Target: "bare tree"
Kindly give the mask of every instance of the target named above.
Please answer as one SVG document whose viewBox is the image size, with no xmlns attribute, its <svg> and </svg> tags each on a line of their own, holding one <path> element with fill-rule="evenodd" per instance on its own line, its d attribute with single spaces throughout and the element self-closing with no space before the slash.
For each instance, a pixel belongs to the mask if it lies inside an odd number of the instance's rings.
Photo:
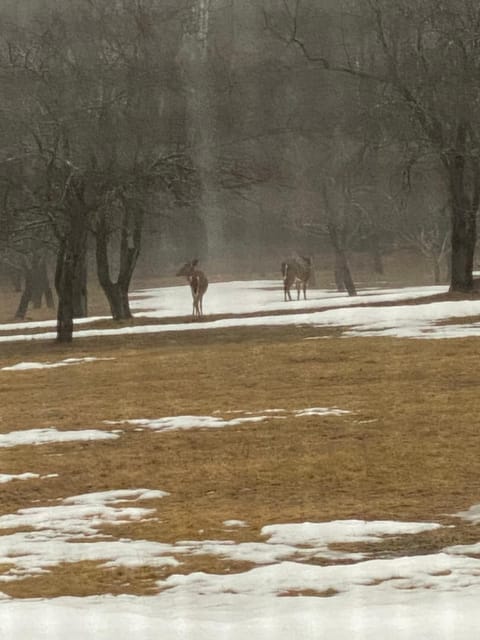
<svg viewBox="0 0 480 640">
<path fill-rule="evenodd" d="M 98 274 L 115 318 L 129 318 L 128 289 L 139 253 L 146 198 L 152 188 L 167 188 L 158 176 L 158 161 L 169 148 L 183 143 L 183 126 L 177 115 L 174 102 L 175 74 L 175 56 L 181 36 L 181 19 L 186 7 L 169 1 L 160 5 L 151 1 L 106 3 L 90 0 L 87 4 L 76 0 L 67 7 L 51 1 L 32 13 L 27 24 L 14 24 L 0 33 L 2 59 L 0 68 L 13 89 L 9 104 L 23 123 L 21 136 L 12 144 L 25 179 L 22 189 L 37 220 L 49 225 L 57 244 L 56 285 L 59 300 L 57 314 L 57 338 L 65 343 L 72 339 L 73 318 L 87 315 L 87 241 L 91 231 L 95 233 Z M 119 233 L 119 275 L 117 281 L 111 279 L 108 245 L 114 232 Z"/>
<path fill-rule="evenodd" d="M 478 135 L 479 117 L 472 105 L 478 101 L 480 94 L 480 7 L 469 0 L 453 0 L 447 3 L 436 0 L 403 0 L 393 3 L 388 0 L 354 0 L 345 3 L 336 25 L 340 43 L 334 52 L 323 49 L 321 40 L 316 39 L 312 24 L 321 27 L 324 16 L 310 0 L 285 0 L 282 14 L 265 11 L 266 21 L 272 32 L 296 49 L 309 65 L 314 65 L 321 72 L 334 72 L 366 84 L 377 94 L 376 115 L 384 117 L 384 129 L 394 140 L 399 134 L 428 146 L 443 171 L 444 183 L 449 195 L 451 235 L 451 291 L 469 292 L 473 287 L 472 271 L 476 238 L 476 218 L 480 196 L 480 171 Z M 361 57 L 359 34 L 365 31 L 370 34 L 371 52 L 367 59 Z"/>
</svg>

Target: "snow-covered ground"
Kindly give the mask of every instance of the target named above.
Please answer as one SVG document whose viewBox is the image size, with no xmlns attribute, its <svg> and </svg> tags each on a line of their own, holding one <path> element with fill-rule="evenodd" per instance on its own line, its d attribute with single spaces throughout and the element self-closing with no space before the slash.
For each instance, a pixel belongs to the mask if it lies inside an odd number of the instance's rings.
<svg viewBox="0 0 480 640">
<path fill-rule="evenodd" d="M 407 536 L 441 527 L 437 523 L 346 520 L 322 523 L 277 524 L 263 527 L 264 542 L 237 544 L 230 540 L 180 541 L 174 545 L 144 540 L 95 538 L 103 523 L 138 522 L 155 516 L 155 510 L 144 506 L 149 500 L 165 497 L 165 492 L 142 489 L 104 492 L 74 496 L 48 507 L 31 508 L 0 517 L 0 529 L 27 529 L 0 536 L 0 562 L 12 565 L 2 577 L 3 583 L 44 572 L 63 562 L 98 561 L 107 566 L 168 566 L 174 574 L 158 583 L 159 594 L 147 597 L 99 595 L 94 597 L 23 600 L 0 599 L 0 623 L 2 638 L 32 640 L 56 638 L 110 640 L 137 638 L 174 640 L 251 639 L 282 640 L 332 638 L 343 640 L 367 639 L 416 640 L 470 640 L 476 637 L 480 622 L 477 603 L 480 586 L 480 559 L 468 556 L 471 548 L 456 546 L 436 554 L 406 557 L 388 557 L 331 551 L 332 542 L 377 542 L 385 536 Z M 258 565 L 248 571 L 219 575 L 198 572 L 185 575 L 174 571 L 187 554 L 216 555 L 227 560 L 249 561 Z M 352 563 L 322 565 L 311 561 L 320 558 L 327 560 L 349 559 Z M 480 510 L 477 506 L 457 517 L 466 517 Z"/>
<path fill-rule="evenodd" d="M 478 637 L 480 618 L 478 611 L 478 589 L 466 589 L 460 594 L 432 591 L 399 591 L 393 599 L 387 589 L 381 587 L 369 587 L 367 593 L 359 590 L 329 598 L 292 597 L 272 598 L 268 596 L 227 594 L 192 597 L 189 593 L 147 597 L 113 596 L 26 601 L 14 601 L 0 608 L 0 626 L 3 638 L 10 640 L 130 640 L 134 638 L 142 640 L 298 640 L 473 640 Z"/>
<path fill-rule="evenodd" d="M 205 319 L 201 322 L 175 322 L 163 324 L 152 324 L 147 321 L 183 316 L 190 320 L 191 308 L 191 296 L 188 286 L 168 287 L 132 292 L 131 304 L 134 317 L 143 321 L 142 326 L 124 326 L 106 329 L 94 328 L 82 329 L 83 325 L 97 321 L 103 318 L 88 318 L 75 321 L 75 336 L 82 337 L 202 330 L 244 326 L 273 326 L 302 325 L 316 327 L 343 327 L 345 336 L 385 336 L 415 338 L 454 338 L 480 335 L 480 322 L 463 323 L 462 318 L 480 316 L 480 300 L 450 301 L 421 304 L 421 299 L 447 291 L 445 286 L 411 287 L 396 289 L 369 288 L 359 291 L 359 295 L 351 298 L 330 290 L 314 289 L 309 292 L 309 300 L 284 303 L 279 281 L 237 281 L 225 283 L 214 283 L 210 285 L 204 300 Z M 0 330 L 0 342 L 55 339 L 54 321 L 2 324 Z M 412 305 L 376 306 L 385 303 L 399 303 L 411 299 L 418 299 L 418 304 Z M 209 316 L 218 314 L 230 317 L 211 321 Z M 458 323 L 443 325 L 442 321 L 456 319 Z M 264 314 L 256 317 L 244 317 L 254 313 Z M 38 333 L 25 333 L 34 329 Z M 21 362 L 16 367 L 21 368 Z"/>
<path fill-rule="evenodd" d="M 346 521 L 276 524 L 262 527 L 262 541 L 236 543 L 233 539 L 235 528 L 248 533 L 249 523 L 234 517 L 219 523 L 225 539 L 204 540 L 199 530 L 198 539 L 167 542 L 109 537 L 99 530 L 105 524 L 134 523 L 161 517 L 161 501 L 167 494 L 159 489 L 113 489 L 109 491 L 66 497 L 47 506 L 27 507 L 0 517 L 0 638 L 7 640 L 132 640 L 295 640 L 473 640 L 480 630 L 480 559 L 480 543 L 447 547 L 437 553 L 399 558 L 375 551 L 375 543 L 387 536 L 412 536 L 442 527 L 434 522 Z M 445 292 L 444 286 L 390 290 L 368 288 L 355 298 L 320 289 L 311 291 L 309 301 L 284 303 L 279 281 L 222 283 L 210 285 L 205 300 L 206 320 L 196 323 L 149 324 L 149 320 L 191 315 L 191 298 L 187 285 L 133 293 L 132 305 L 136 318 L 143 319 L 145 325 L 115 329 L 81 329 L 93 320 L 76 321 L 76 336 L 83 336 L 210 329 L 238 326 L 309 325 L 315 340 L 315 327 L 342 327 L 344 336 L 373 335 L 418 338 L 449 338 L 480 335 L 480 322 L 462 323 L 462 318 L 480 316 L 480 300 L 381 307 L 371 303 L 393 302 Z M 94 597 L 17 600 L 1 595 L 2 585 L 82 560 L 96 561 L 107 567 L 167 566 L 171 575 L 158 583 L 158 594 L 146 597 L 103 594 Z M 288 413 L 278 408 L 254 413 L 244 410 L 228 415 L 133 418 L 124 426 L 161 432 L 174 429 L 219 428 L 258 422 L 270 418 L 335 415 L 341 418 L 342 410 L 334 407 L 312 407 Z M 0 434 L 0 448 L 77 440 L 111 439 L 112 443 L 123 434 L 106 423 L 105 430 L 58 431 L 55 427 Z M 246 561 L 255 565 L 249 570 L 221 575 L 177 572 L 176 568 L 190 555 L 208 554 L 227 562 Z M 53 339 L 54 322 L 0 324 L 0 341 Z M 38 363 L 18 363 L 2 370 L 1 376 L 15 375 L 15 371 L 94 362 L 93 356 L 80 359 Z M 0 474 L 0 486 L 8 488 L 12 482 L 45 482 L 56 474 L 42 475 L 23 469 L 24 473 Z M 331 548 L 336 543 L 361 542 L 371 542 L 370 553 L 354 553 Z M 480 505 L 473 505 L 470 509 L 455 515 L 474 526 L 480 523 Z M 228 314 L 232 317 L 214 322 L 207 317 L 214 314 Z M 258 312 L 265 314 L 259 318 L 238 315 Z M 277 315 L 282 309 L 299 313 Z M 438 324 L 454 318 L 458 324 Z"/>
</svg>

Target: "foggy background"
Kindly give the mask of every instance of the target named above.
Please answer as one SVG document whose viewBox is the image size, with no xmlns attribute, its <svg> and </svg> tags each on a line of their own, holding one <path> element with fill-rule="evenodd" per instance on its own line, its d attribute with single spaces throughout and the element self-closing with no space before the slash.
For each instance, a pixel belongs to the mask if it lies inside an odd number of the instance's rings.
<svg viewBox="0 0 480 640">
<path fill-rule="evenodd" d="M 377 37 L 365 16 L 363 1 L 344 3 L 327 0 L 27 0 L 3 0 L 0 30 L 0 71 L 3 87 L 0 103 L 0 250 L 4 280 L 21 271 L 34 252 L 46 253 L 50 271 L 55 268 L 59 243 L 71 233 L 84 237 L 88 270 L 95 272 L 96 240 L 105 238 L 112 279 L 121 261 L 121 229 L 126 243 L 139 249 L 135 277 L 173 275 L 179 264 L 196 257 L 212 277 L 278 275 L 281 260 L 294 253 L 313 256 L 315 269 L 334 269 L 335 254 L 341 251 L 353 266 L 381 275 L 385 262 L 409 252 L 435 281 L 446 280 L 448 268 L 449 212 L 439 163 L 426 149 L 406 108 L 382 87 L 352 74 L 331 72 L 320 62 L 324 58 L 354 69 L 379 66 Z"/>
</svg>

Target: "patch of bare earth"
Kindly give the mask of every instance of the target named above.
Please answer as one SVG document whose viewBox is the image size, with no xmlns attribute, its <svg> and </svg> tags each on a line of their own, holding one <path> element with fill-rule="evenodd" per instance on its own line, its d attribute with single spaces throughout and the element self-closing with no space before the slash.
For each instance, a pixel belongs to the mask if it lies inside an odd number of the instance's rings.
<svg viewBox="0 0 480 640">
<path fill-rule="evenodd" d="M 236 410 L 295 409 L 335 406 L 352 412 L 342 416 L 288 417 L 221 429 L 199 429 L 161 433 L 122 424 L 123 433 L 117 440 L 63 443 L 0 449 L 1 473 L 60 474 L 56 478 L 16 481 L 1 485 L 0 514 L 13 513 L 23 508 L 56 504 L 67 496 L 104 490 L 146 488 L 169 491 L 167 498 L 143 501 L 140 506 L 156 509 L 155 519 L 101 528 L 100 535 L 173 543 L 180 540 L 265 541 L 260 532 L 264 524 L 357 518 L 454 522 L 445 516 L 480 502 L 479 414 L 480 400 L 475 376 L 480 348 L 477 339 L 414 341 L 379 338 L 339 339 L 335 330 L 316 332 L 330 340 L 305 341 L 316 329 L 263 327 L 81 340 L 66 348 L 51 343 L 3 345 L 0 366 L 22 361 L 54 360 L 85 355 L 116 358 L 67 368 L 0 373 L 0 432 L 54 426 L 60 429 L 112 429 L 102 421 L 182 415 L 208 415 Z M 95 562 L 65 563 L 40 576 L 1 584 L 0 590 L 17 597 L 119 593 L 153 593 L 156 581 L 174 573 L 198 570 L 215 573 L 244 570 L 250 566 L 211 556 L 181 556 L 181 567 L 108 569 Z M 435 551 L 447 545 L 478 541 L 477 527 L 458 523 L 453 528 L 400 538 L 389 538 L 378 545 L 349 545 L 347 549 L 397 555 Z M 224 520 L 243 519 L 249 527 L 225 531 Z"/>
<path fill-rule="evenodd" d="M 328 588 L 330 589 L 322 590 L 307 589 L 301 590 L 291 590 L 280 592 L 278 595 L 281 597 L 331 597 L 338 594 L 339 592 L 332 588 Z"/>
</svg>

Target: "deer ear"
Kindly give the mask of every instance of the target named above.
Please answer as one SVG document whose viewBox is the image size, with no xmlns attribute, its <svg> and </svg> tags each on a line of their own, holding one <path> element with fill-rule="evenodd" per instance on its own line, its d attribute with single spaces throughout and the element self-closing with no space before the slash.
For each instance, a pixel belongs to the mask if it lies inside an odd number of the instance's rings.
<svg viewBox="0 0 480 640">
<path fill-rule="evenodd" d="M 191 261 L 191 266 L 194 267 L 198 264 L 198 259 L 195 259 Z"/>
</svg>

